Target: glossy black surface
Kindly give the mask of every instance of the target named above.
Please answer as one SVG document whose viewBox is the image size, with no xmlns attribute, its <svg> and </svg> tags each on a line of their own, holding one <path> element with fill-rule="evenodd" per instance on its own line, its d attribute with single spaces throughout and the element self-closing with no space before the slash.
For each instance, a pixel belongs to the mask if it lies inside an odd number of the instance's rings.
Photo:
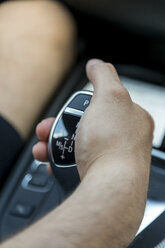
<svg viewBox="0 0 165 248">
<path fill-rule="evenodd" d="M 73 165 L 75 164 L 75 157 L 74 153 L 75 143 L 75 138 L 77 127 L 80 119 L 81 118 L 70 114 L 66 114 L 64 113 L 59 120 L 55 128 L 52 140 L 52 152 L 54 161 L 56 165 L 64 166 Z"/>
<path fill-rule="evenodd" d="M 81 111 L 85 111 L 85 109 L 89 106 L 90 102 L 90 101 L 92 97 L 91 95 L 84 94 L 80 94 L 76 96 L 68 106 L 68 107 L 76 109 Z"/>
</svg>

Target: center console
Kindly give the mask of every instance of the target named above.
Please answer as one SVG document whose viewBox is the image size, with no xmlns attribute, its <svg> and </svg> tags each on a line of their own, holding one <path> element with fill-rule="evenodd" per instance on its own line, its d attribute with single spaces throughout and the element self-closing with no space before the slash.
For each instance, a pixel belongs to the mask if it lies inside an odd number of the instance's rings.
<svg viewBox="0 0 165 248">
<path fill-rule="evenodd" d="M 38 141 L 35 134 L 25 148 L 14 167 L 14 168 L 0 196 L 0 239 L 1 241 L 20 231 L 24 228 L 40 218 L 61 203 L 67 196 L 66 192 L 61 186 L 56 177 L 49 176 L 46 170 L 46 166 L 44 162 L 40 162 L 33 159 L 31 150 L 33 145 Z M 153 144 L 151 169 L 149 190 L 144 217 L 135 239 L 130 246 L 135 248 L 152 247 L 156 248 L 158 244 L 162 242 L 163 238 L 164 228 L 162 224 L 162 219 L 165 220 L 165 162 L 164 141 L 165 121 L 163 113 L 165 104 L 161 94 L 165 95 L 165 88 L 161 86 L 151 84 L 147 82 L 135 80 L 130 77 L 123 76 L 120 74 L 121 79 L 125 86 L 129 91 L 132 98 L 144 107 L 155 116 L 156 120 L 155 138 Z M 45 118 L 51 116 L 56 116 L 66 100 L 75 92 L 79 90 L 93 90 L 85 75 L 85 61 L 81 61 L 73 70 L 55 96 L 46 115 L 45 115 L 40 118 Z"/>
</svg>

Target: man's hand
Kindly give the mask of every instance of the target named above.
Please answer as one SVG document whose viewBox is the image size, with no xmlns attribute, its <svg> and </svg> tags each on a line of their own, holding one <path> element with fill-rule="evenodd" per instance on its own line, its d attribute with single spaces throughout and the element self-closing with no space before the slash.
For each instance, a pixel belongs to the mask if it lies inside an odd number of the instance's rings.
<svg viewBox="0 0 165 248">
<path fill-rule="evenodd" d="M 152 142 L 153 127 L 154 125 L 151 116 L 144 110 L 132 101 L 128 92 L 121 83 L 116 71 L 112 64 L 100 62 L 101 61 L 93 60 L 87 64 L 87 73 L 89 80 L 93 83 L 94 89 L 94 94 L 90 105 L 85 112 L 80 122 L 78 129 L 76 141 L 76 158 L 78 169 L 82 179 L 90 166 L 94 164 L 94 161 L 103 159 L 107 156 L 111 161 L 119 157 L 121 161 L 129 158 L 138 160 L 138 164 L 146 165 L 150 166 L 150 157 Z"/>
<path fill-rule="evenodd" d="M 129 94 L 120 81 L 115 69 L 111 64 L 98 60 L 93 60 L 88 62 L 86 69 L 88 78 L 94 84 L 94 94 L 90 105 L 85 112 L 80 122 L 78 129 L 76 140 L 76 161 L 81 179 L 82 179 L 91 165 L 97 160 L 106 157 L 112 160 L 118 158 L 118 157 L 123 160 L 129 158 L 135 159 L 140 163 L 149 165 L 152 141 L 153 125 L 154 127 L 153 121 L 149 114 L 132 101 Z M 33 153 L 36 159 L 43 161 L 48 161 L 48 152 L 47 145 L 49 134 L 55 118 L 50 118 L 45 120 L 44 120 L 37 126 L 36 131 L 40 141 L 33 149 Z"/>
</svg>

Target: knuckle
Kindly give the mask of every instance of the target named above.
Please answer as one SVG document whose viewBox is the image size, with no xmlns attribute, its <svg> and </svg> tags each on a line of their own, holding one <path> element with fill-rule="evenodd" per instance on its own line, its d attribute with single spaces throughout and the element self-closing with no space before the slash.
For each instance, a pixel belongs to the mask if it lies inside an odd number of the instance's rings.
<svg viewBox="0 0 165 248">
<path fill-rule="evenodd" d="M 154 131 L 154 121 L 151 115 L 144 109 L 137 105 L 141 110 L 140 115 L 141 113 L 141 119 L 142 117 L 141 123 L 143 123 L 143 130 L 146 134 L 147 135 L 152 136 Z"/>
<path fill-rule="evenodd" d="M 155 125 L 154 122 L 154 120 L 150 114 L 146 111 L 145 111 L 147 116 L 149 129 L 151 133 L 153 133 Z"/>
<path fill-rule="evenodd" d="M 117 71 L 116 70 L 113 64 L 109 63 L 108 64 L 109 68 L 113 71 Z"/>
<path fill-rule="evenodd" d="M 118 86 L 111 88 L 110 92 L 111 90 L 111 95 L 114 97 L 122 100 L 127 99 L 129 98 L 129 94 L 127 90 L 125 89 L 127 88 L 123 88 L 125 87 L 121 85 L 120 87 L 120 85 Z"/>
</svg>

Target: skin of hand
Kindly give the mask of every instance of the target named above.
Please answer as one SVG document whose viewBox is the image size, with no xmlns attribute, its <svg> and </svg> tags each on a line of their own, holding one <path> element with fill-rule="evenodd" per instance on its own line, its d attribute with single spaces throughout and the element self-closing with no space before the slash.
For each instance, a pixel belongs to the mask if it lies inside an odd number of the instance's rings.
<svg viewBox="0 0 165 248">
<path fill-rule="evenodd" d="M 84 177 L 91 164 L 96 160 L 108 156 L 112 158 L 120 156 L 122 159 L 132 157 L 139 159 L 145 163 L 149 164 L 152 143 L 154 124 L 151 116 L 143 109 L 132 101 L 128 92 L 121 83 L 116 71 L 112 64 L 104 63 L 100 60 L 95 59 L 88 62 L 86 69 L 89 80 L 93 83 L 94 89 L 94 93 L 90 105 L 86 110 L 80 122 L 77 133 L 75 155 L 78 169 L 81 179 Z M 47 144 L 50 131 L 55 119 L 56 118 L 49 118 L 40 122 L 35 130 L 40 141 L 33 148 L 33 153 L 35 158 L 42 161 L 48 161 L 48 153 Z"/>
<path fill-rule="evenodd" d="M 126 247 L 134 237 L 137 231 L 143 216 L 145 205 L 148 187 L 153 132 L 154 126 L 153 121 L 149 114 L 132 101 L 127 91 L 122 85 L 114 68 L 111 64 L 96 60 L 90 60 L 87 65 L 87 73 L 89 80 L 94 84 L 94 95 L 90 105 L 85 112 L 79 123 L 76 140 L 76 157 L 77 165 L 82 181 L 74 193 L 61 205 L 42 220 L 36 223 L 23 234 L 15 238 L 16 247 L 28 237 L 32 236 L 34 239 L 28 240 L 27 247 L 45 247 L 49 241 L 49 247 L 66 247 L 71 248 L 76 247 L 101 248 L 108 247 L 117 248 Z M 37 128 L 37 132 L 38 136 L 41 141 L 32 149 L 36 159 L 48 160 L 47 147 L 47 142 L 50 130 L 55 119 L 48 119 L 40 123 Z"/>
<path fill-rule="evenodd" d="M 125 159 L 132 157 L 140 161 L 145 164 L 149 165 L 152 142 L 152 136 L 154 125 L 151 116 L 139 106 L 132 101 L 128 92 L 121 83 L 116 71 L 112 64 L 100 62 L 96 60 L 92 60 L 87 66 L 87 74 L 90 81 L 92 81 L 94 88 L 94 93 L 90 105 L 85 112 L 80 122 L 78 129 L 76 140 L 76 147 L 75 152 L 77 164 L 81 179 L 83 178 L 92 164 L 97 160 L 106 157 L 113 158 L 120 157 L 120 159 Z"/>
</svg>

